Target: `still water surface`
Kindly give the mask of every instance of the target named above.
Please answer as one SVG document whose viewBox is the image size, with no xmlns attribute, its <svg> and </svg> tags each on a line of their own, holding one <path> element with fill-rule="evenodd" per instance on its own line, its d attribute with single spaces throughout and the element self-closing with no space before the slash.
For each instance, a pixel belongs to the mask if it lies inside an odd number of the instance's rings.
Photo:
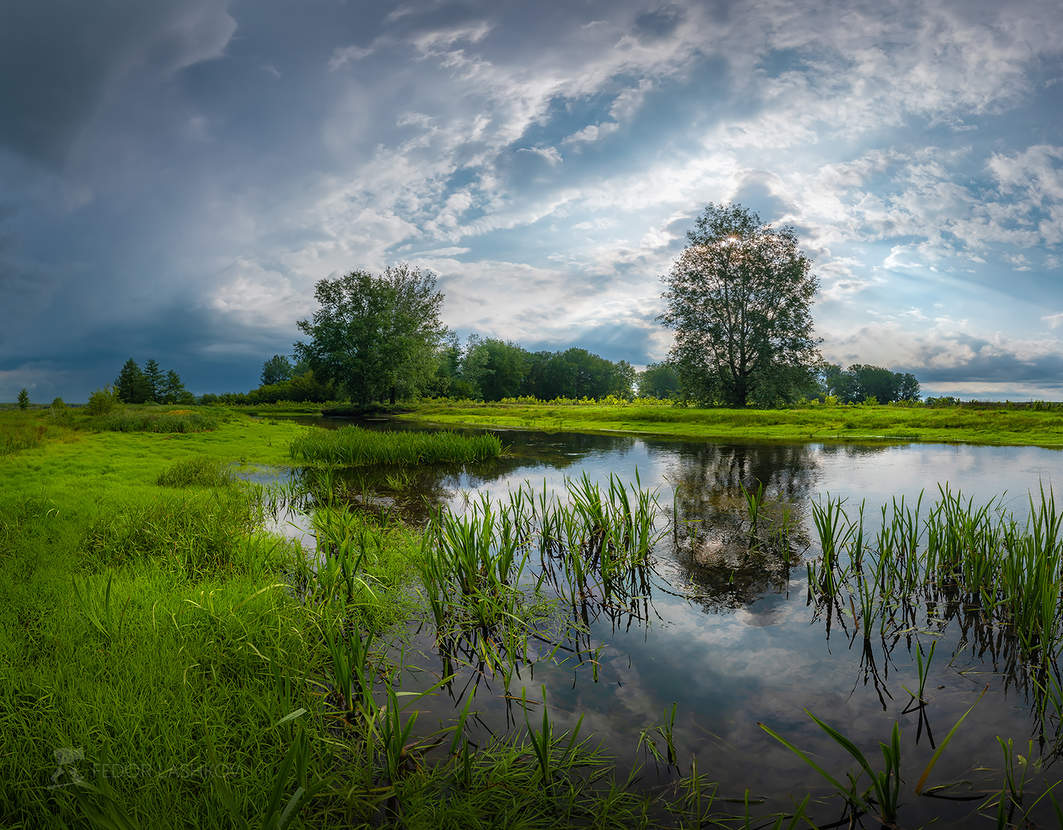
<svg viewBox="0 0 1063 830">
<path fill-rule="evenodd" d="M 413 522 L 424 518 L 426 503 L 462 509 L 467 493 L 487 492 L 499 498 L 523 483 L 563 490 L 565 477 L 586 476 L 605 483 L 612 474 L 658 491 L 663 518 L 699 532 L 666 537 L 656 546 L 653 588 L 637 616 L 599 614 L 582 645 L 595 656 L 559 654 L 525 667 L 511 683 L 510 694 L 539 699 L 543 683 L 558 728 L 570 727 L 584 714 L 583 731 L 615 758 L 621 776 L 641 762 L 640 786 L 665 789 L 676 773 L 636 748 L 641 730 L 653 731 L 676 703 L 674 734 L 679 768 L 688 773 L 692 756 L 724 797 L 764 799 L 753 814 L 790 808 L 809 791 L 825 796 L 828 790 L 815 772 L 757 727 L 762 721 L 816 758 L 839 779 L 856 765 L 804 714 L 806 709 L 840 729 L 880 768 L 878 742 L 888 740 L 894 721 L 900 723 L 903 779 L 901 826 L 917 826 L 936 818 L 953 827 L 973 821 L 978 802 L 918 797 L 912 792 L 936 745 L 988 684 L 989 690 L 950 743 L 930 777 L 929 785 L 956 783 L 943 794 L 973 798 L 1001 784 L 1002 752 L 996 736 L 1013 739 L 1024 756 L 1046 753 L 1046 770 L 1035 775 L 1028 803 L 1063 775 L 1032 715 L 1035 695 L 1020 674 L 1006 669 L 1008 646 L 919 612 L 914 629 L 865 649 L 863 639 L 834 626 L 831 631 L 808 603 L 806 560 L 819 554 L 808 505 L 828 494 L 844 498 L 852 511 L 863 501 L 869 534 L 873 534 L 880 505 L 897 499 L 933 501 L 944 482 L 980 504 L 992 499 L 1022 520 L 1030 491 L 1063 483 L 1063 453 L 1048 449 L 949 445 L 728 444 L 633 437 L 500 431 L 509 452 L 504 459 L 465 468 L 420 470 L 398 487 L 383 485 L 379 474 L 354 473 L 364 491 L 379 488 Z M 760 482 L 771 502 L 790 511 L 798 525 L 793 537 L 802 557 L 792 566 L 736 553 L 726 542 L 746 509 L 740 486 L 755 487 Z M 507 698 L 498 678 L 482 678 L 475 700 L 479 741 L 524 725 L 524 713 Z M 420 632 L 403 687 L 429 686 L 444 672 L 430 632 Z M 424 729 L 448 723 L 475 673 L 466 670 L 447 691 L 420 701 Z M 915 643 L 926 650 L 938 642 L 926 685 L 928 704 L 920 709 L 903 687 L 916 689 Z M 836 802 L 810 808 L 818 823 L 841 818 Z M 1060 726 L 1050 717 L 1046 736 L 1053 741 Z M 1034 813 L 1048 819 L 1047 798 Z"/>
</svg>

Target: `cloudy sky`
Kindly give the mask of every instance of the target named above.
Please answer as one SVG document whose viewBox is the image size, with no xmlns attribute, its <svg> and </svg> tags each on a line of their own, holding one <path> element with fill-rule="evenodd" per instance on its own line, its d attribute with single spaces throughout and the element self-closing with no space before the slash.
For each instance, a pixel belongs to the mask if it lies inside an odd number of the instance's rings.
<svg viewBox="0 0 1063 830">
<path fill-rule="evenodd" d="M 825 357 L 839 363 L 873 363 L 915 373 L 929 394 L 1063 399 L 1063 17 L 1058 0 L 807 2 L 760 0 L 677 3 L 577 0 L 562 3 L 304 2 L 14 0 L 3 7 L 0 46 L 0 401 L 27 386 L 34 400 L 80 400 L 113 377 L 129 355 L 177 369 L 194 392 L 241 390 L 254 386 L 263 360 L 297 339 L 296 320 L 313 312 L 312 285 L 323 277 L 407 260 L 434 270 L 445 293 L 444 321 L 463 336 L 473 331 L 538 348 L 581 347 L 640 365 L 665 356 L 670 338 L 658 324 L 660 282 L 705 203 L 738 200 L 770 222 L 793 224 L 821 279 L 814 317 Z"/>
</svg>

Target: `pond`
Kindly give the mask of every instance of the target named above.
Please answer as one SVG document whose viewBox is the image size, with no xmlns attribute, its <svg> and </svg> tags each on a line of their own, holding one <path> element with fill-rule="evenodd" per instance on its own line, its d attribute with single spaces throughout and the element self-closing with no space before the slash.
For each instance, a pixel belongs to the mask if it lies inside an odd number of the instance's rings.
<svg viewBox="0 0 1063 830">
<path fill-rule="evenodd" d="M 408 521 L 423 522 L 432 505 L 466 510 L 471 492 L 501 498 L 524 485 L 564 493 L 565 480 L 586 477 L 607 487 L 611 476 L 657 491 L 662 529 L 646 589 L 624 605 L 591 610 L 582 633 L 536 647 L 508 684 L 481 666 L 446 663 L 428 625 L 415 632 L 403 688 L 425 688 L 453 670 L 458 677 L 440 692 L 419 702 L 421 730 L 446 725 L 476 685 L 470 733 L 475 741 L 525 728 L 520 696 L 539 701 L 544 687 L 556 729 L 571 729 L 583 715 L 581 732 L 615 759 L 620 780 L 639 766 L 638 786 L 664 792 L 696 756 L 698 769 L 739 814 L 748 792 L 754 817 L 793 809 L 808 792 L 815 794 L 807 813 L 820 825 L 842 819 L 841 805 L 817 771 L 757 725 L 763 722 L 843 782 L 857 764 L 808 715 L 826 720 L 863 750 L 875 769 L 884 768 L 878 742 L 888 741 L 895 722 L 900 727 L 901 826 L 917 826 L 935 819 L 952 827 L 968 824 L 990 792 L 1003 787 L 1005 757 L 1028 773 L 1024 810 L 1063 775 L 1057 760 L 1059 717 L 1037 676 L 1026 669 L 1007 633 L 980 623 L 975 609 L 919 605 L 907 624 L 868 639 L 857 635 L 856 606 L 828 613 L 810 597 L 808 564 L 821 556 L 811 505 L 837 496 L 853 517 L 862 501 L 867 539 L 876 534 L 883 506 L 901 500 L 925 514 L 944 483 L 980 505 L 990 501 L 1025 521 L 1029 493 L 1063 482 L 1063 453 L 1047 449 L 923 444 L 887 445 L 690 442 L 639 437 L 499 431 L 509 451 L 504 458 L 468 467 L 344 473 L 369 505 L 400 512 Z M 763 485 L 765 517 L 788 517 L 788 556 L 752 551 L 741 540 L 749 519 L 747 493 Z M 929 775 L 924 795 L 913 794 L 917 782 L 954 723 L 973 706 Z M 917 650 L 927 655 L 934 646 L 920 704 Z M 1055 825 L 1050 798 L 1034 805 L 1031 816 Z M 998 738 L 1015 744 L 1006 754 Z"/>
</svg>

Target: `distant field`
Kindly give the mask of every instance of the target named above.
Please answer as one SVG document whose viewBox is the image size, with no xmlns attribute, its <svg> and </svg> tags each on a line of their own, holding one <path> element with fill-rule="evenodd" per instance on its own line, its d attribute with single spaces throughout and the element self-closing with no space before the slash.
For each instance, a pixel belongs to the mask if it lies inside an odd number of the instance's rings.
<svg viewBox="0 0 1063 830">
<path fill-rule="evenodd" d="M 430 401 L 420 404 L 413 412 L 400 416 L 411 420 L 443 424 L 559 431 L 606 432 L 614 431 L 691 438 L 805 441 L 914 441 L 1012 445 L 1063 446 L 1063 413 L 1055 411 L 889 406 L 844 406 L 762 410 L 708 409 L 675 406 L 668 404 L 556 405 L 552 404 L 443 402 Z"/>
</svg>

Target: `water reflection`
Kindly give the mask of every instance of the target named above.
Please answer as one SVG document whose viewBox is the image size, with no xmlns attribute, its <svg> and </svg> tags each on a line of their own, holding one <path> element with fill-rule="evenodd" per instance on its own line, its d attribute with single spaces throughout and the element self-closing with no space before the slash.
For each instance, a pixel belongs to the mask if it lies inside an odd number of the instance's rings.
<svg viewBox="0 0 1063 830">
<path fill-rule="evenodd" d="M 784 593 L 788 586 L 791 568 L 809 546 L 806 515 L 817 467 L 815 455 L 809 445 L 774 445 L 754 446 L 706 444 L 681 454 L 672 477 L 673 501 L 672 555 L 682 568 L 682 577 L 695 588 L 692 593 L 705 610 L 715 611 L 745 607 L 766 593 Z"/>
<path fill-rule="evenodd" d="M 424 700 L 425 723 L 446 722 L 475 692 L 471 733 L 478 743 L 523 725 L 520 691 L 536 697 L 544 684 L 559 730 L 586 714 L 585 729 L 606 745 L 623 772 L 646 758 L 637 751 L 639 732 L 653 730 L 676 702 L 676 750 L 681 765 L 695 757 L 723 794 L 740 798 L 747 788 L 768 800 L 765 808 L 785 809 L 810 790 L 822 793 L 821 778 L 756 727 L 763 720 L 843 778 L 852 761 L 803 714 L 806 709 L 834 724 L 870 755 L 898 721 L 901 725 L 906 824 L 942 817 L 960 827 L 972 818 L 977 804 L 913 798 L 910 793 L 938 743 L 970 706 L 978 704 L 936 765 L 933 782 L 964 781 L 968 796 L 1001 785 L 1001 751 L 995 737 L 1036 738 L 1047 763 L 1035 772 L 1044 779 L 1037 794 L 1054 781 L 1050 755 L 1059 732 L 1059 671 L 1055 661 L 1030 669 L 1009 632 L 990 622 L 973 599 L 939 590 L 895 611 L 889 630 L 867 633 L 847 602 L 810 605 L 806 564 L 820 555 L 809 506 L 829 491 L 854 508 L 866 499 L 866 534 L 870 545 L 877 532 L 878 506 L 901 494 L 910 500 L 944 480 L 977 499 L 1010 492 L 1010 509 L 1022 509 L 1026 491 L 1063 474 L 1063 456 L 1048 450 L 985 447 L 717 444 L 603 436 L 548 435 L 507 431 L 500 433 L 511 454 L 489 464 L 396 471 L 336 471 L 351 501 L 422 523 L 438 507 L 465 508 L 463 493 L 487 492 L 498 498 L 529 481 L 536 488 L 559 491 L 567 475 L 604 482 L 615 473 L 658 489 L 668 534 L 655 549 L 654 572 L 621 603 L 602 603 L 599 595 L 563 608 L 553 620 L 542 620 L 516 661 L 494 661 L 475 639 L 471 648 L 445 643 L 430 622 L 414 635 L 409 688 L 423 688 L 454 674 L 443 694 Z M 763 499 L 754 529 L 747 494 L 763 486 Z M 917 655 L 927 655 L 935 643 L 921 695 Z M 667 779 L 646 768 L 640 781 L 649 788 Z M 833 808 L 819 806 L 816 822 L 834 821 Z"/>
</svg>

